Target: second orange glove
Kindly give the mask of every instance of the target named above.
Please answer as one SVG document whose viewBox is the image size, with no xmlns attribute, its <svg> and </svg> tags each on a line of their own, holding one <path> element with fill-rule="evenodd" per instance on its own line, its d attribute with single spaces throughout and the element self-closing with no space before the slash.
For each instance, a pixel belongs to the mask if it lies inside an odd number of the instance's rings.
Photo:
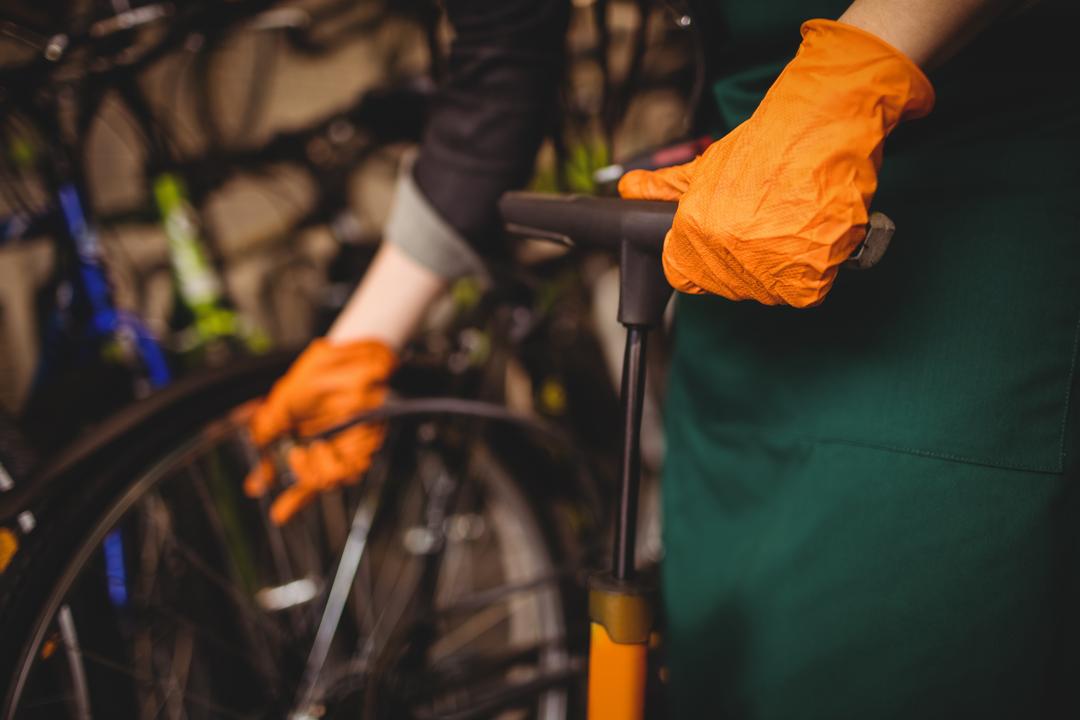
<svg viewBox="0 0 1080 720">
<path fill-rule="evenodd" d="M 905 55 L 872 34 L 849 25 L 824 19 L 803 24 L 803 43 L 750 118 L 688 164 L 654 172 L 634 171 L 621 178 L 618 191 L 627 198 L 680 201 L 663 253 L 664 272 L 675 289 L 688 293 L 713 293 L 734 300 L 754 300 L 763 304 L 808 307 L 820 303 L 831 288 L 839 266 L 861 242 L 877 180 L 884 139 L 901 120 L 926 115 L 934 104 L 933 88 L 921 70 Z"/>
<path fill-rule="evenodd" d="M 255 444 L 261 449 L 292 431 L 302 436 L 319 433 L 383 403 L 387 392 L 387 380 L 398 363 L 394 351 L 381 342 L 365 340 L 338 344 L 321 338 L 312 342 L 274 387 L 251 417 L 249 428 Z M 271 517 L 276 524 L 283 524 L 319 493 L 334 487 L 355 483 L 370 464 L 372 455 L 379 449 L 385 434 L 382 425 L 360 424 L 348 428 L 328 439 L 295 446 L 289 450 L 287 460 L 297 483 L 281 493 L 272 506 Z M 264 457 L 245 479 L 245 491 L 252 496 L 262 496 L 274 483 L 274 465 Z"/>
</svg>

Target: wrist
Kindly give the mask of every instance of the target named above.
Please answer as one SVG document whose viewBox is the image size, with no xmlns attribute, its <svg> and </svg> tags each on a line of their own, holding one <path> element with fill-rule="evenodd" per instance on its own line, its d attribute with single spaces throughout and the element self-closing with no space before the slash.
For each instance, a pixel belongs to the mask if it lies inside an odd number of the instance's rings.
<svg viewBox="0 0 1080 720">
<path fill-rule="evenodd" d="M 878 106 L 887 133 L 902 120 L 924 117 L 932 110 L 935 100 L 934 89 L 924 72 L 908 55 L 871 31 L 843 21 L 812 19 L 802 25 L 803 42 L 792 65 L 798 64 L 808 69 L 803 78 L 821 102 L 843 105 L 852 103 L 849 96 L 868 94 L 872 97 L 857 102 Z M 830 100 L 832 93 L 845 96 Z"/>
<path fill-rule="evenodd" d="M 394 245 L 383 243 L 359 286 L 331 327 L 326 336 L 328 343 L 339 344 L 362 340 L 376 340 L 398 352 L 410 339 L 425 316 L 431 303 L 446 290 L 447 280 L 417 262 Z"/>
</svg>

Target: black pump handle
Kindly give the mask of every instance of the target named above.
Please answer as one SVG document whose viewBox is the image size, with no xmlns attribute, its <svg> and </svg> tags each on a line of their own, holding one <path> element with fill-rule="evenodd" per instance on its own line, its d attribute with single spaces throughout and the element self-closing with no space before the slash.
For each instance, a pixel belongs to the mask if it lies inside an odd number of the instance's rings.
<svg viewBox="0 0 1080 720">
<path fill-rule="evenodd" d="M 642 250 L 659 254 L 666 233 L 671 225 L 678 204 L 670 202 L 595 197 L 579 195 L 562 195 L 525 192 L 508 192 L 501 197 L 499 206 L 507 231 L 515 235 L 546 239 L 568 245 L 618 250 L 623 239 Z"/>
<path fill-rule="evenodd" d="M 678 205 L 670 202 L 519 192 L 509 192 L 500 199 L 499 207 L 508 232 L 522 236 L 547 239 L 564 244 L 618 250 L 624 240 L 642 251 L 659 254 Z M 846 269 L 864 270 L 875 266 L 885 254 L 895 230 L 895 224 L 883 213 L 873 212 L 870 219 L 866 237 L 844 265 Z"/>
</svg>

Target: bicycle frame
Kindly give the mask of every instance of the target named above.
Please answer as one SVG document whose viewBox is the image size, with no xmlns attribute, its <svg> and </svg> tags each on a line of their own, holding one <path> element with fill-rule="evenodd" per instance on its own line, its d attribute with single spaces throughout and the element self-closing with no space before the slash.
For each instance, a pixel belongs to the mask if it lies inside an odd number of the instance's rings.
<svg viewBox="0 0 1080 720">
<path fill-rule="evenodd" d="M 89 322 L 82 338 L 76 338 L 76 342 L 86 341 L 104 357 L 120 357 L 138 369 L 136 395 L 162 387 L 171 380 L 171 373 L 163 351 L 153 334 L 136 315 L 120 308 L 115 303 L 97 227 L 86 211 L 87 204 L 75 178 L 68 170 L 69 164 L 57 131 L 49 133 L 57 138 L 44 155 L 44 175 L 47 179 L 53 207 L 41 217 L 26 217 L 17 211 L 10 223 L 14 238 L 39 224 L 52 225 L 46 218 L 52 215 L 61 252 L 69 252 L 75 264 L 70 277 L 63 278 L 55 307 L 44 331 L 42 361 L 35 378 L 35 386 L 48 381 L 54 369 L 51 364 L 65 351 L 60 347 L 60 335 L 68 317 L 85 316 Z M 39 128 L 54 129 L 53 124 L 40 108 L 30 108 Z"/>
<path fill-rule="evenodd" d="M 136 71 L 128 68 L 117 68 L 107 86 L 116 90 L 144 138 L 148 156 L 146 165 L 149 187 L 167 243 L 170 268 L 175 282 L 177 298 L 192 323 L 181 332 L 182 350 L 203 348 L 224 340 L 236 339 L 250 352 L 265 352 L 269 347 L 269 339 L 246 322 L 227 302 L 224 285 L 212 260 L 210 250 L 201 230 L 202 223 L 188 193 L 187 186 L 182 176 L 172 168 L 177 164 L 169 151 L 171 146 L 166 127 L 159 121 L 140 88 Z M 101 95 L 91 99 L 91 108 L 97 108 Z"/>
<path fill-rule="evenodd" d="M 68 317 L 78 314 L 88 317 L 88 327 L 78 342 L 86 341 L 103 357 L 119 357 L 137 368 L 136 395 L 162 387 L 171 380 L 171 373 L 163 351 L 153 334 L 136 315 L 118 307 L 114 301 L 97 226 L 87 213 L 88 208 L 73 159 L 78 153 L 77 142 L 68 144 L 61 115 L 65 94 L 40 94 L 40 84 L 51 79 L 52 62 L 59 62 L 60 56 L 50 57 L 47 46 L 41 59 L 31 62 L 22 73 L 11 71 L 5 73 L 6 105 L 19 107 L 32 122 L 41 138 L 11 137 L 16 163 L 27 166 L 38 158 L 53 206 L 45 214 L 56 216 L 56 231 L 62 251 L 69 252 L 74 261 L 73 275 L 61 279 L 60 291 L 43 339 L 43 361 L 35 379 L 37 387 L 48 380 L 53 369 L 49 363 L 64 352 L 58 345 L 60 332 Z M 42 219 L 20 217 L 18 212 L 7 230 L 17 233 L 25 231 Z M 34 148 L 34 139 L 44 139 L 44 147 Z"/>
<path fill-rule="evenodd" d="M 189 200 L 185 184 L 177 174 L 164 172 L 153 178 L 153 193 L 169 248 L 170 264 L 175 278 L 178 297 L 193 317 L 190 346 L 201 347 L 223 339 L 234 338 L 240 340 L 247 349 L 253 352 L 265 352 L 269 347 L 269 340 L 264 334 L 249 326 L 241 316 L 227 304 L 221 280 L 209 258 L 207 248 L 200 234 L 197 214 Z"/>
<path fill-rule="evenodd" d="M 91 339 L 103 344 L 106 352 L 108 343 L 116 342 L 125 354 L 134 355 L 144 371 L 151 388 L 159 388 L 170 382 L 171 376 L 163 352 L 151 333 L 135 315 L 116 308 L 110 289 L 97 231 L 84 214 L 82 199 L 73 183 L 67 182 L 57 187 L 57 198 L 63 215 L 68 236 L 75 250 L 83 299 L 91 310 Z M 71 308 L 61 307 L 58 311 L 63 312 Z"/>
</svg>

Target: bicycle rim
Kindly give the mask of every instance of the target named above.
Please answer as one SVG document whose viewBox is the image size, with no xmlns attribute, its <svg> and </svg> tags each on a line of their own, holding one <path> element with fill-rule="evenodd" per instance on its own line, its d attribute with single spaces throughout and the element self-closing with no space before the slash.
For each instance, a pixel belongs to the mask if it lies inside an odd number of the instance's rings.
<svg viewBox="0 0 1080 720">
<path fill-rule="evenodd" d="M 265 505 L 244 498 L 239 489 L 251 453 L 228 423 L 214 423 L 135 475 L 85 532 L 39 608 L 5 717 L 286 717 L 292 709 L 344 536 L 342 520 L 361 504 L 365 491 L 332 497 L 280 532 L 266 521 Z M 327 717 L 348 706 L 412 717 L 564 717 L 567 709 L 565 626 L 551 553 L 523 495 L 492 458 L 480 451 L 439 529 L 445 533 L 436 553 L 426 546 L 420 522 L 431 507 L 430 481 L 448 469 L 417 468 L 406 479 L 384 478 L 398 498 L 375 524 L 330 662 L 318 683 L 317 708 Z M 371 640 L 382 617 L 382 638 Z"/>
</svg>

